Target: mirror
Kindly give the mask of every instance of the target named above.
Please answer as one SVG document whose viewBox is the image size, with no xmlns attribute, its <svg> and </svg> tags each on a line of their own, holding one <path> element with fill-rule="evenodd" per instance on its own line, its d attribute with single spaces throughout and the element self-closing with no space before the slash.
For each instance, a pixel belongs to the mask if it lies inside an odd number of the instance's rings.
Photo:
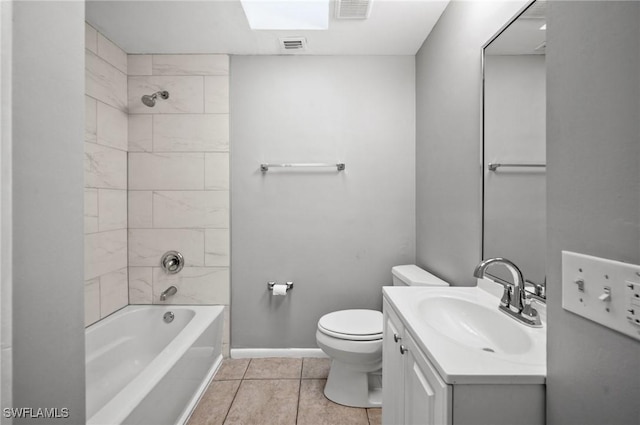
<svg viewBox="0 0 640 425">
<path fill-rule="evenodd" d="M 545 218 L 546 202 L 546 120 L 546 71 L 545 64 L 546 2 L 538 0 L 532 3 L 516 17 L 485 45 L 483 52 L 483 127 L 482 135 L 483 151 L 483 237 L 482 258 L 506 257 L 520 267 L 525 279 L 537 284 L 545 284 L 546 222 Z M 488 272 L 499 279 L 511 281 L 510 275 L 504 269 L 496 267 Z"/>
</svg>

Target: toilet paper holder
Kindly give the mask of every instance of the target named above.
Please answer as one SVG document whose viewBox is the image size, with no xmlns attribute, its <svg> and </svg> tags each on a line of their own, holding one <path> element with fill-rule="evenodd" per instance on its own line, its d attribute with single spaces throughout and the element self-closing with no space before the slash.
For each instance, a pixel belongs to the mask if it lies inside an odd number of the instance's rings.
<svg viewBox="0 0 640 425">
<path fill-rule="evenodd" d="M 269 281 L 268 283 L 267 281 L 268 290 L 272 291 L 277 282 L 274 281 Z M 286 287 L 287 292 L 293 288 L 294 284 L 292 281 L 288 281 L 289 282 L 286 282 L 287 289 Z"/>
</svg>

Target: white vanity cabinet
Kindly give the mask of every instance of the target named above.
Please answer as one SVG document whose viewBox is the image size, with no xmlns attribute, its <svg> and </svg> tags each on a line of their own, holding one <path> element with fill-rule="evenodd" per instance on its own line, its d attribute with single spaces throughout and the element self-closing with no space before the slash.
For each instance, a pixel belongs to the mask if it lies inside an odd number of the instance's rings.
<svg viewBox="0 0 640 425">
<path fill-rule="evenodd" d="M 403 341 L 403 350 L 405 358 L 404 367 L 404 408 L 405 424 L 426 424 L 430 425 L 441 424 L 452 424 L 451 403 L 452 387 L 444 382 L 433 367 L 419 350 L 411 335 L 407 332 Z"/>
<path fill-rule="evenodd" d="M 545 410 L 544 406 L 545 388 L 544 384 L 518 384 L 516 379 L 508 383 L 447 383 L 420 347 L 416 339 L 386 298 L 383 303 L 384 323 L 383 352 L 383 397 L 382 420 L 383 425 L 480 425 L 514 425 L 518 424 L 545 425 Z M 467 361 L 474 362 L 471 355 Z"/>
<path fill-rule="evenodd" d="M 383 382 L 382 386 L 383 396 L 383 401 L 382 420 L 383 424 L 401 424 L 405 423 L 404 417 L 404 358 L 399 350 L 400 346 L 404 341 L 405 332 L 401 322 L 394 312 L 385 302 L 383 313 L 384 318 L 383 335 Z"/>
<path fill-rule="evenodd" d="M 391 425 L 410 424 L 422 424 L 426 425 L 445 424 L 452 424 L 451 417 L 451 387 L 445 383 L 434 368 L 420 351 L 416 343 L 393 310 L 385 301 L 384 312 L 383 369 L 383 400 L 382 423 Z"/>
</svg>

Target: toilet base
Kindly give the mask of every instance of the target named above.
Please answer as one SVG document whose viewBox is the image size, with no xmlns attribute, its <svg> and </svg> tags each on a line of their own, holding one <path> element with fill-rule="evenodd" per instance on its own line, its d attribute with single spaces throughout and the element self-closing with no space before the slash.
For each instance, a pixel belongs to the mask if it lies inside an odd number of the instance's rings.
<svg viewBox="0 0 640 425">
<path fill-rule="evenodd" d="M 330 400 L 336 403 L 347 406 L 363 408 L 378 407 L 382 407 L 381 369 L 373 372 L 363 372 L 355 370 L 353 367 L 334 359 L 333 358 L 324 391 L 325 396 Z"/>
</svg>

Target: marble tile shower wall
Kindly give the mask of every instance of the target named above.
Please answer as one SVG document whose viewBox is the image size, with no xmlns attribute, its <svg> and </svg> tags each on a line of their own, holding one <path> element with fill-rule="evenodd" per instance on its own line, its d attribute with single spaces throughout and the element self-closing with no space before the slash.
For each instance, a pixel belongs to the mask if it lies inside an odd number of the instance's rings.
<svg viewBox="0 0 640 425">
<path fill-rule="evenodd" d="M 85 238 L 85 326 L 95 322 L 128 304 L 127 233 L 127 157 L 128 135 L 127 94 L 127 54 L 90 26 L 86 24 L 85 91 Z"/>
<path fill-rule="evenodd" d="M 230 305 L 229 251 L 229 59 L 227 55 L 128 55 L 128 104 L 129 118 L 128 173 L 129 303 L 134 304 L 205 304 Z M 179 250 L 185 257 L 185 267 L 179 274 L 167 276 L 159 266 L 161 256 L 168 250 Z M 171 94 L 168 100 L 158 100 L 154 108 L 149 108 L 140 101 L 141 95 L 150 94 L 165 89 Z M 160 292 L 174 284 L 179 291 L 164 302 L 159 301 Z M 228 307 L 224 343 L 228 353 Z"/>
</svg>

